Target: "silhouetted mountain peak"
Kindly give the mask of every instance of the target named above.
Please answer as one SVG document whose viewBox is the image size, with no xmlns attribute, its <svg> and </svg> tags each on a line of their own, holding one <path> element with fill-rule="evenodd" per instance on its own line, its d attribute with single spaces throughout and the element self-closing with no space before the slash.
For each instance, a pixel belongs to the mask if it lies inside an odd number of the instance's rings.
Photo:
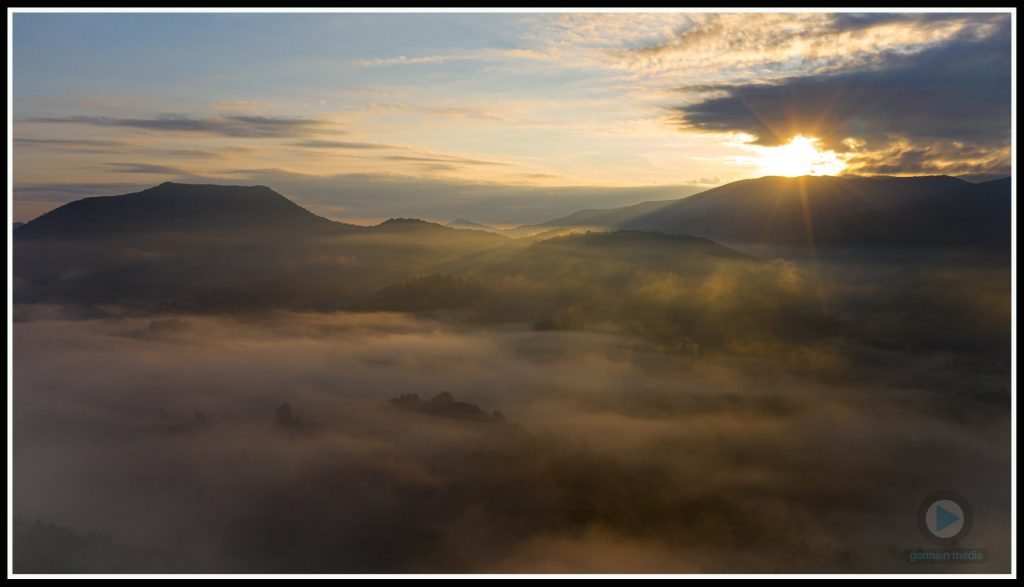
<svg viewBox="0 0 1024 587">
<path fill-rule="evenodd" d="M 166 182 L 139 192 L 115 196 L 91 197 L 68 203 L 33 220 L 18 230 L 19 237 L 85 237 L 98 235 L 146 232 L 216 231 L 231 232 L 247 232 L 330 231 L 353 227 L 317 216 L 266 186 L 241 186 Z"/>
</svg>

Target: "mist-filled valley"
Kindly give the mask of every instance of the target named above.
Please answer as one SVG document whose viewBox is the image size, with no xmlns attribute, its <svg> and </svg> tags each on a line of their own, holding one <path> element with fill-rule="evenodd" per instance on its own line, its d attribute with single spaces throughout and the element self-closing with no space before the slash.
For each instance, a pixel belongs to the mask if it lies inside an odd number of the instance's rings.
<svg viewBox="0 0 1024 587">
<path fill-rule="evenodd" d="M 517 232 L 469 230 L 401 217 L 368 227 L 326 221 L 266 189 L 164 184 L 138 194 L 80 200 L 19 227 L 14 232 L 14 414 L 15 568 L 33 572 L 964 572 L 964 565 L 907 561 L 907 552 L 929 547 L 917 524 L 917 506 L 932 491 L 951 488 L 968 498 L 974 515 L 968 543 L 989 555 L 966 571 L 1006 572 L 1010 563 L 1010 253 L 1003 237 L 968 240 L 985 222 L 952 235 L 939 224 L 918 226 L 911 240 L 878 236 L 908 214 L 902 206 L 863 234 L 851 227 L 840 242 L 808 238 L 804 224 L 772 228 L 791 235 L 759 241 L 774 212 L 771 205 L 718 241 L 688 223 L 677 231 L 559 223 Z M 934 188 L 955 209 L 964 185 Z M 926 177 L 913 202 L 925 201 L 938 180 Z M 1002 205 L 992 205 L 992 232 L 1002 231 Z"/>
</svg>

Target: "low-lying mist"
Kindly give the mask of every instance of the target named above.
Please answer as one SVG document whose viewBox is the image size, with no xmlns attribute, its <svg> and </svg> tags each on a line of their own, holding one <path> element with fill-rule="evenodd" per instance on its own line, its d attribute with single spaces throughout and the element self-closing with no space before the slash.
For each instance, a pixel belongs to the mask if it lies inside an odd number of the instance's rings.
<svg viewBox="0 0 1024 587">
<path fill-rule="evenodd" d="M 15 571 L 86 572 L 542 572 L 1007 571 L 1009 567 L 1009 369 L 1006 356 L 920 352 L 863 343 L 867 338 L 781 339 L 746 353 L 734 346 L 693 355 L 635 333 L 553 330 L 512 322 L 484 325 L 376 311 L 315 313 L 275 311 L 238 315 L 172 313 L 142 317 L 72 317 L 56 306 L 24 308 L 15 329 L 14 413 Z M 965 546 L 987 550 L 990 560 L 969 566 L 909 563 L 905 552 L 929 546 L 917 529 L 916 511 L 922 497 L 938 489 L 954 489 L 970 500 L 975 522 Z M 418 400 L 389 401 L 413 393 Z"/>
</svg>

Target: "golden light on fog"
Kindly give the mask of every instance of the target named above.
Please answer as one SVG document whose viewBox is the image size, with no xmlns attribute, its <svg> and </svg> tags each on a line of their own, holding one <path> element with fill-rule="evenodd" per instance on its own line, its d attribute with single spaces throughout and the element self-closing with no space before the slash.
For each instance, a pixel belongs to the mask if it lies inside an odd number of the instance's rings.
<svg viewBox="0 0 1024 587">
<path fill-rule="evenodd" d="M 835 175 L 841 172 L 846 168 L 846 164 L 838 154 L 831 150 L 823 151 L 817 147 L 818 139 L 797 135 L 787 144 L 776 147 L 758 147 L 758 156 L 753 160 L 765 175 L 793 177 L 808 175 Z"/>
</svg>

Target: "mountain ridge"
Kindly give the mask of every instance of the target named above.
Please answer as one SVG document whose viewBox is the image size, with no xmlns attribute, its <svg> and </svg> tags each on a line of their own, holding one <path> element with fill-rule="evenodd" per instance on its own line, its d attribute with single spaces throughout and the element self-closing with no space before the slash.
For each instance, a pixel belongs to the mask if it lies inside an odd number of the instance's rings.
<svg viewBox="0 0 1024 587">
<path fill-rule="evenodd" d="M 317 215 L 268 187 L 263 185 L 249 186 L 166 182 L 142 191 L 118 195 L 89 197 L 67 203 L 24 224 L 17 231 L 18 238 L 63 237 L 80 238 L 108 234 L 161 231 L 247 231 L 283 233 L 299 230 L 315 233 L 360 230 L 357 226 L 334 221 Z"/>
<path fill-rule="evenodd" d="M 445 226 L 460 229 L 466 229 L 481 230 L 491 232 L 500 233 L 501 230 L 482 223 L 477 222 L 460 217 L 447 223 Z"/>
<path fill-rule="evenodd" d="M 1010 178 L 975 184 L 948 176 L 893 177 L 827 176 L 780 177 L 768 176 L 729 183 L 680 199 L 651 201 L 610 209 L 585 209 L 548 222 L 504 230 L 452 226 L 411 218 L 393 218 L 372 227 L 351 225 L 321 217 L 266 186 L 165 183 L 141 191 L 122 195 L 90 197 L 70 202 L 18 227 L 13 233 L 19 241 L 47 237 L 86 238 L 117 234 L 183 232 L 292 236 L 313 236 L 357 232 L 441 233 L 456 230 L 511 236 L 556 235 L 566 230 L 624 230 L 698 236 L 725 243 L 783 245 L 932 245 L 1005 244 L 1008 240 Z"/>
<path fill-rule="evenodd" d="M 572 228 L 639 230 L 702 236 L 716 241 L 733 243 L 787 245 L 806 244 L 810 237 L 815 244 L 835 245 L 900 244 L 962 244 L 973 239 L 985 243 L 1002 243 L 1002 236 L 978 230 L 948 238 L 949 218 L 964 213 L 976 224 L 1002 229 L 999 219 L 1004 209 L 997 206 L 971 211 L 968 194 L 1001 189 L 1004 197 L 989 196 L 1008 203 L 1009 180 L 974 184 L 958 178 L 940 175 L 911 177 L 808 176 L 794 178 L 771 176 L 737 181 L 677 200 L 643 202 L 629 206 L 602 210 L 588 209 L 536 225 L 520 227 L 519 232 Z M 964 195 L 945 204 L 945 220 L 928 214 L 926 201 L 957 190 Z M 906 231 L 902 224 L 912 209 L 918 213 L 913 231 Z"/>
</svg>

